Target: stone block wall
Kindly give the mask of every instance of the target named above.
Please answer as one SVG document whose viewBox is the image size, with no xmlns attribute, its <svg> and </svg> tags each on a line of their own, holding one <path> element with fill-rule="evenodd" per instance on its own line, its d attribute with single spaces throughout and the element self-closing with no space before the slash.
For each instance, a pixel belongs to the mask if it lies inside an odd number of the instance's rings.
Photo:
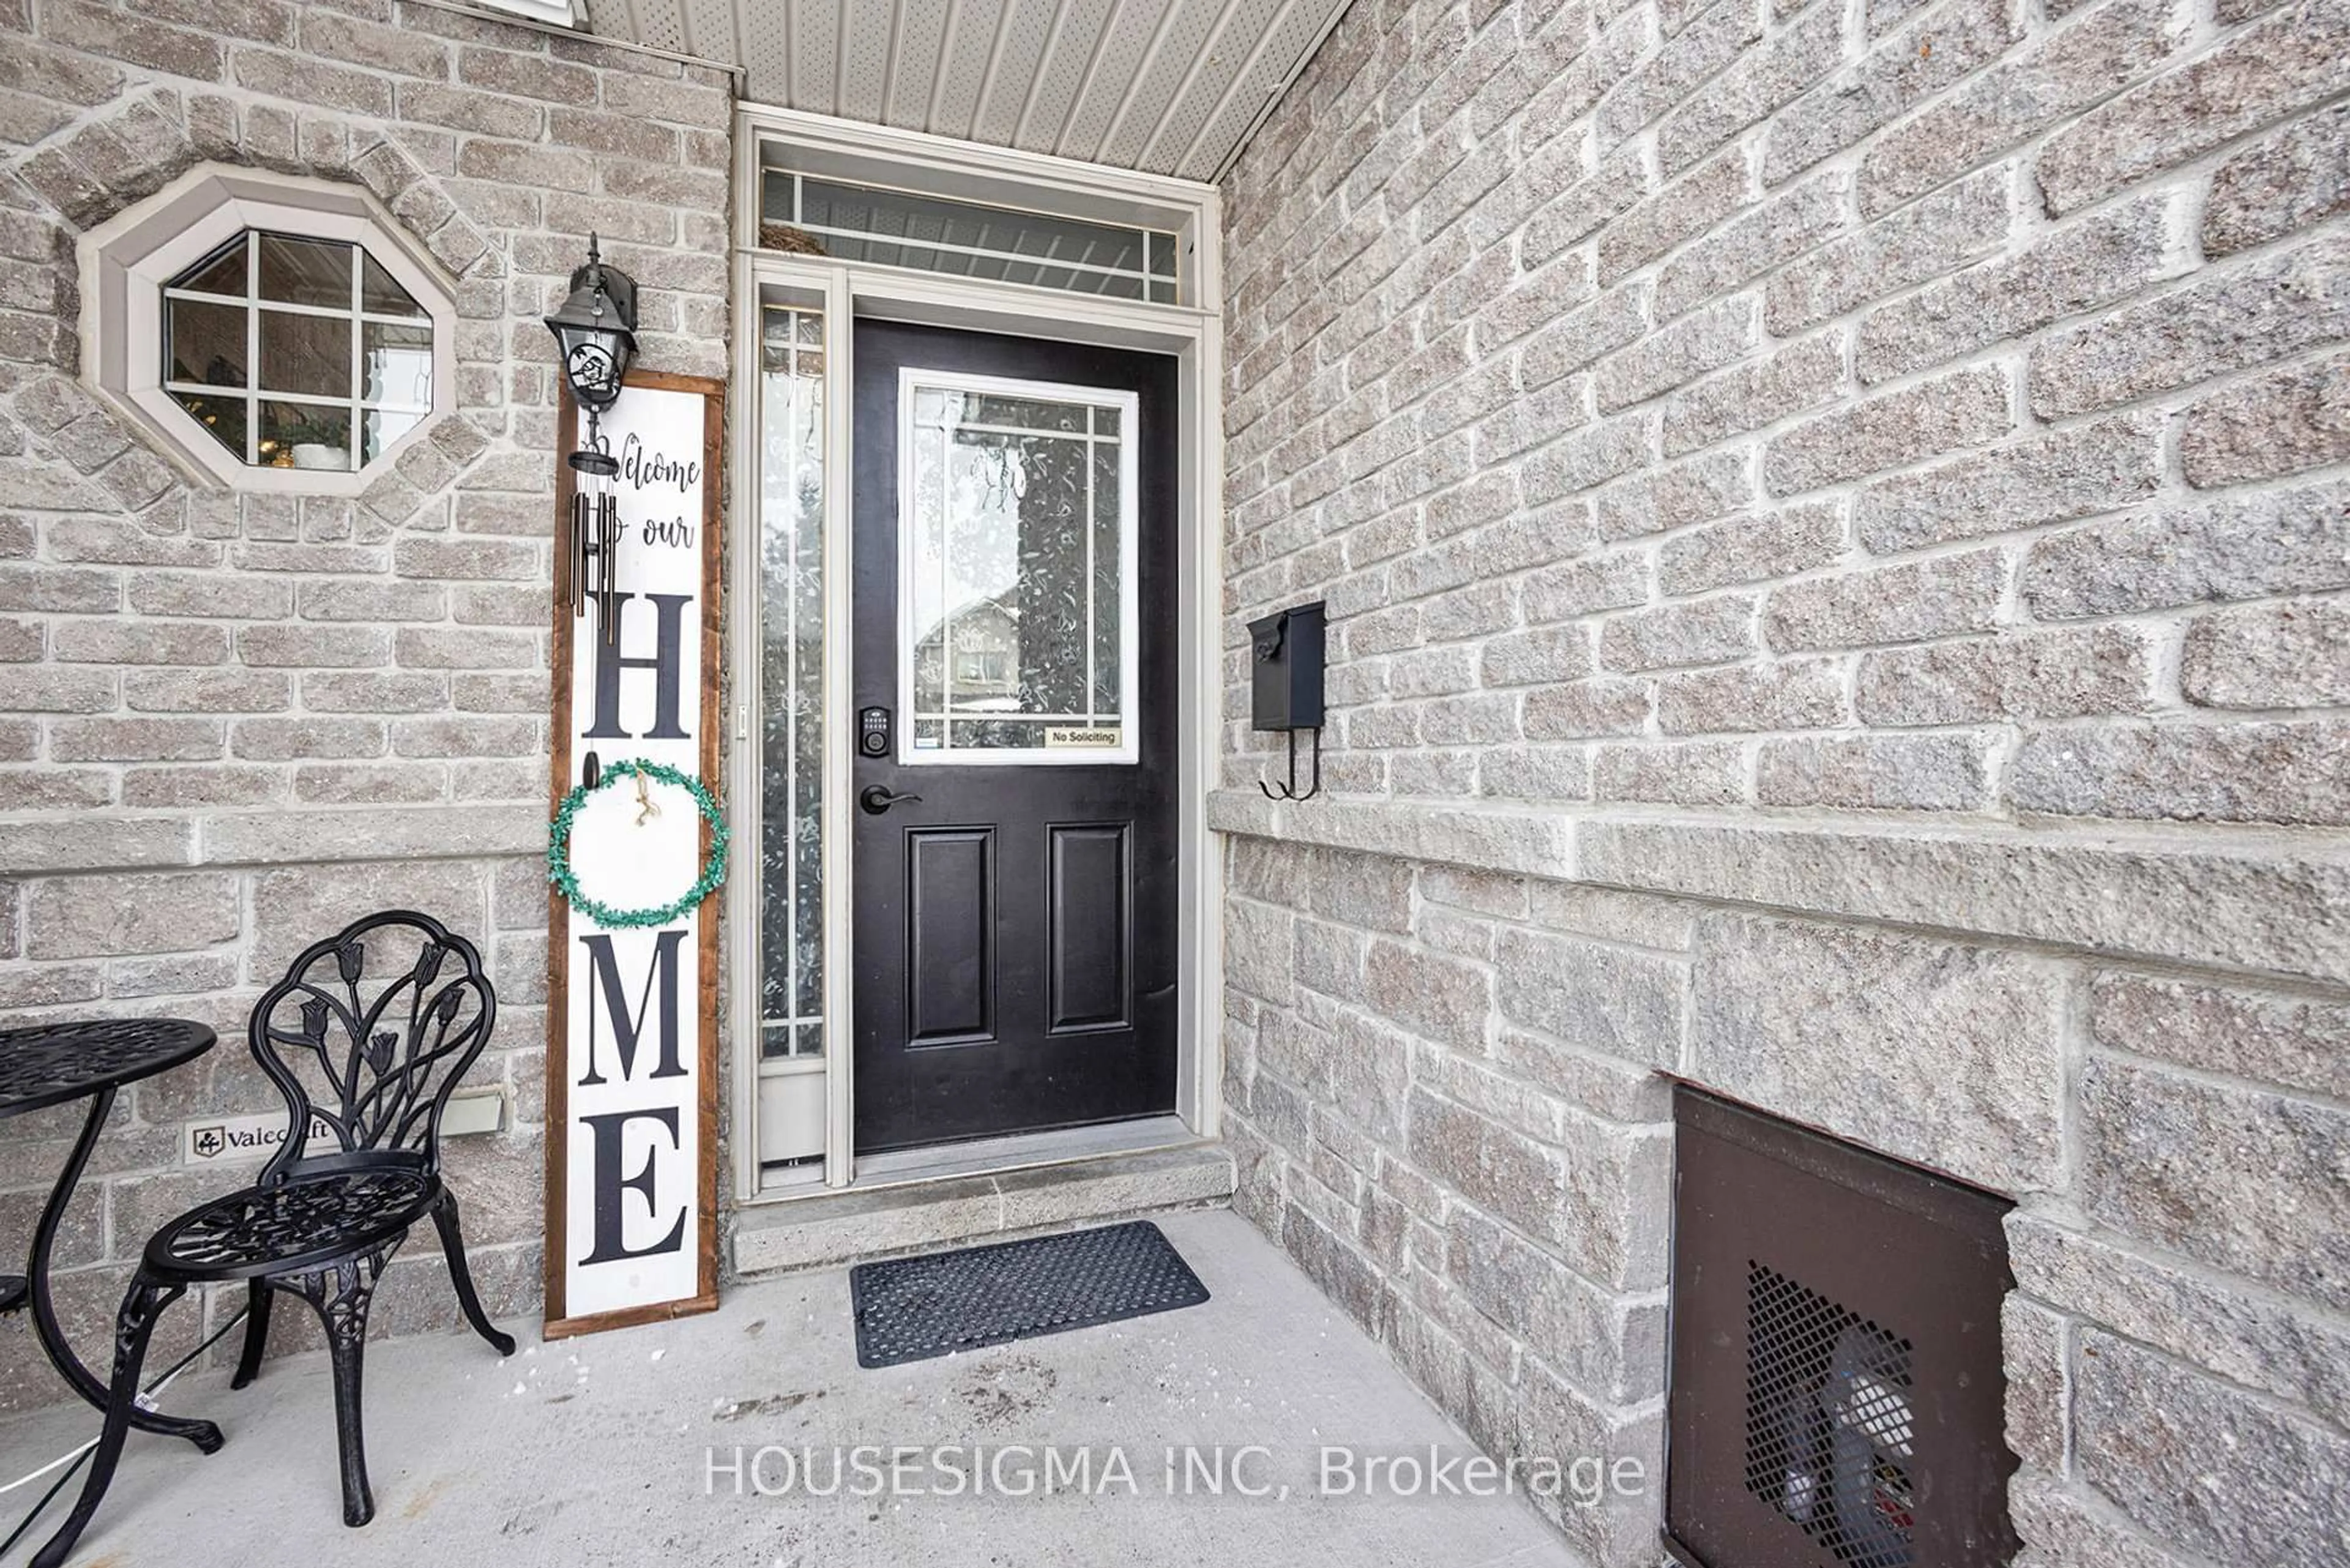
<svg viewBox="0 0 2350 1568">
<path fill-rule="evenodd" d="M 60 1302 L 84 1344 L 101 1345 L 131 1259 L 155 1225 L 235 1177 L 182 1162 L 189 1122 L 277 1106 L 241 1043 L 246 1007 L 301 946 L 370 909 L 406 904 L 436 915 L 484 947 L 503 1003 L 496 1038 L 468 1082 L 504 1085 L 504 1130 L 446 1147 L 479 1281 L 494 1314 L 535 1314 L 539 1297 L 550 609 L 556 375 L 542 315 L 558 303 L 592 228 L 642 288 L 644 363 L 669 371 L 726 374 L 731 83 L 723 72 L 410 0 L 0 1 L 0 1012 L 9 1023 L 112 1012 L 199 1016 L 224 1035 L 206 1064 L 128 1092 L 100 1145 L 61 1249 Z M 455 386 L 432 430 L 358 499 L 231 493 L 187 480 L 78 385 L 78 236 L 204 162 L 274 171 L 362 185 L 440 261 L 458 306 Z M 72 1136 L 70 1112 L 8 1124 L 0 1163 L 0 1244 L 20 1246 Z M 384 1333 L 454 1325 L 456 1313 L 430 1234 L 411 1238 L 375 1318 Z M 0 1366 L 0 1408 L 62 1397 L 28 1340 Z M 227 1296 L 168 1317 L 163 1337 L 183 1345 L 237 1303 Z M 308 1344 L 316 1324 L 279 1313 L 276 1344 Z"/>
<path fill-rule="evenodd" d="M 2350 1485 L 2350 1192 L 2340 1166 L 2350 1138 L 2350 1004 L 2340 990 L 1879 919 L 1838 919 L 1281 838 L 1279 826 L 1232 815 L 1226 1085 L 1242 1211 L 1272 1236 L 1482 1445 L 1498 1455 L 1629 1455 L 1660 1476 L 1671 1170 L 1670 1079 L 1679 1078 L 2018 1199 L 2007 1227 L 2017 1288 L 2004 1312 L 2009 1443 L 2023 1463 L 2010 1496 L 2032 1568 L 2244 1564 L 2324 1560 Z M 1550 1511 L 1593 1563 L 1654 1563 L 1659 1493 L 1614 1505 Z"/>
<path fill-rule="evenodd" d="M 1211 804 L 1227 840 L 1227 1091 L 1244 1209 L 1472 1433 L 1499 1452 L 1659 1452 L 1674 1078 L 2008 1195 L 2015 1290 L 2004 1319 L 2013 1511 L 2030 1568 L 2203 1568 L 2338 1556 L 2350 1487 L 2350 9 L 2269 0 L 1358 0 L 1227 178 L 1226 788 Z M 1257 794 L 1279 740 L 1248 729 L 1244 621 L 1319 597 L 1331 610 L 1327 799 L 1277 807 Z M 1659 1493 L 1617 1509 L 1555 1511 L 1592 1563 L 1655 1563 Z"/>
</svg>

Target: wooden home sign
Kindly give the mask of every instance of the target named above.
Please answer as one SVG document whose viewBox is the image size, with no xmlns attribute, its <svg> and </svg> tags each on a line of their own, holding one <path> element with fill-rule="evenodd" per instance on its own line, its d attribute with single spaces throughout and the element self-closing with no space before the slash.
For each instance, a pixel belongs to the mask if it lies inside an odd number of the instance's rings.
<svg viewBox="0 0 2350 1568">
<path fill-rule="evenodd" d="M 544 1329 L 548 1339 L 710 1310 L 716 1304 L 718 898 L 709 896 L 650 925 L 629 921 L 691 897 L 712 849 L 712 831 L 691 794 L 623 771 L 573 807 L 566 860 L 577 898 L 551 888 Z M 621 529 L 614 558 L 617 639 L 607 640 L 598 595 L 574 604 L 573 473 L 558 458 L 553 651 L 551 815 L 558 816 L 592 764 L 600 776 L 619 763 L 657 765 L 718 789 L 720 491 L 723 385 L 716 380 L 638 371 L 600 424 L 601 443 L 621 465 L 614 484 Z M 576 449 L 577 419 L 567 393 L 559 423 L 558 453 Z"/>
</svg>

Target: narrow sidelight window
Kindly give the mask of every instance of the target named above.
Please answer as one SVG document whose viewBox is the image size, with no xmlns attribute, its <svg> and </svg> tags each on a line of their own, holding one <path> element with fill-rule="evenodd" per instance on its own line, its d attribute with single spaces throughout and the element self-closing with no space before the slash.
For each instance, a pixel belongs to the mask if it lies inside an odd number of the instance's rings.
<svg viewBox="0 0 2350 1568">
<path fill-rule="evenodd" d="M 823 763 L 825 439 L 824 388 L 825 318 L 819 310 L 768 306 L 762 314 L 760 569 L 763 859 L 761 876 L 762 998 L 761 1054 L 764 1063 L 821 1060 L 826 1049 L 822 830 Z"/>
</svg>

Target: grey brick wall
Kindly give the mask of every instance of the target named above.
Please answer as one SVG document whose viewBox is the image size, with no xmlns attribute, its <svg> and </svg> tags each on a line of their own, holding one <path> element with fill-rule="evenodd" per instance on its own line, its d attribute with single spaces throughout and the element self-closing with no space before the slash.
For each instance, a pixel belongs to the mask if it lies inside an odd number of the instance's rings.
<svg viewBox="0 0 2350 1568">
<path fill-rule="evenodd" d="M 2349 272 L 2350 9 L 2272 1 L 1359 0 L 1227 180 L 1226 784 L 1211 811 L 1228 837 L 1227 1085 L 1244 1209 L 1476 1436 L 1499 1452 L 1659 1451 L 1672 1075 L 2016 1198 L 2005 1339 L 2015 1512 L 2032 1568 L 2207 1568 L 2338 1555 L 2349 1490 L 2350 1106 L 2350 749 Z M 1279 808 L 1255 795 L 1276 741 L 1247 728 L 1245 619 L 1315 597 L 1331 607 L 1329 799 Z M 1654 1563 L 1655 1497 L 1623 1510 L 1557 1511 L 1565 1535 L 1596 1563 Z"/>
<path fill-rule="evenodd" d="M 538 1295 L 546 918 L 544 878 L 555 382 L 544 327 L 592 227 L 642 286 L 645 361 L 659 369 L 725 374 L 730 85 L 723 73 L 399 0 L 183 0 L 169 5 L 52 0 L 0 14 L 0 1011 L 12 1021 L 103 1012 L 197 1015 L 225 1039 L 204 1066 L 137 1087 L 103 1140 L 62 1251 L 61 1303 L 86 1343 L 101 1345 L 130 1262 L 152 1227 L 228 1176 L 181 1167 L 186 1122 L 277 1105 L 241 1047 L 245 1007 L 301 945 L 367 909 L 401 903 L 434 912 L 485 946 L 503 1002 L 498 1035 L 472 1081 L 505 1085 L 507 1131 L 448 1146 L 479 1278 L 494 1313 L 535 1312 Z M 356 502 L 192 489 L 77 385 L 77 238 L 82 232 L 204 161 L 298 173 L 367 186 L 447 267 L 460 313 L 453 409 Z M 17 1246 L 70 1139 L 66 1117 L 11 1122 L 0 1168 L 0 1237 Z M 377 1316 L 386 1333 L 456 1322 L 431 1237 L 412 1239 Z M 26 1355 L 0 1369 L 0 1407 L 59 1397 L 45 1365 Z M 224 1298 L 166 1321 L 181 1344 L 235 1303 Z M 278 1345 L 297 1345 L 310 1326 L 281 1314 Z"/>
<path fill-rule="evenodd" d="M 2345 47 L 2340 7 L 2094 5 L 2046 18 L 2036 6 L 1810 7 L 1782 17 L 1720 0 L 1713 6 L 1371 5 L 1355 13 L 1229 180 L 1231 580 L 1235 615 L 1326 593 L 1347 674 L 1331 734 L 1339 782 L 1358 793 L 1871 808 L 2343 826 L 2350 805 L 2326 789 L 2213 790 L 2249 746 L 2299 778 L 2344 771 L 2339 662 L 2271 647 L 2312 648 L 2345 581 L 2343 359 Z M 2293 673 L 2221 694 L 2193 651 L 2220 639 Z M 1244 786 L 1267 749 L 1243 724 L 1235 687 L 1228 778 Z M 1465 742 L 1486 749 L 1436 768 L 1426 748 Z M 2043 759 L 2085 760 L 2058 788 Z M 1939 732 L 1900 746 L 1858 732 Z"/>
</svg>

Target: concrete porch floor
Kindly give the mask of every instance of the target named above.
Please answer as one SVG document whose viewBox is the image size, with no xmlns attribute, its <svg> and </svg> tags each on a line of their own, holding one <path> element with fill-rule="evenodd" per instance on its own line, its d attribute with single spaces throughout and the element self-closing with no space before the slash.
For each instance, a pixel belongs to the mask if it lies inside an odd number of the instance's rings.
<svg viewBox="0 0 2350 1568">
<path fill-rule="evenodd" d="M 1270 1243 L 1228 1210 L 1167 1215 L 1159 1221 L 1213 1293 L 1206 1305 L 909 1366 L 868 1372 L 856 1365 L 845 1269 L 736 1287 L 714 1315 L 546 1345 L 510 1323 L 523 1346 L 503 1364 L 473 1336 L 399 1340 L 370 1347 L 365 1397 L 377 1519 L 356 1532 L 340 1524 L 329 1378 L 322 1353 L 273 1361 L 251 1388 L 229 1391 L 224 1370 L 186 1375 L 163 1397 L 168 1409 L 217 1418 L 230 1440 L 209 1459 L 182 1444 L 134 1434 L 114 1486 L 75 1560 L 109 1568 L 253 1568 L 255 1563 L 741 1564 L 795 1568 L 1098 1568 L 1099 1564 L 1322 1563 L 1360 1568 L 1545 1568 L 1575 1558 L 1522 1497 L 1322 1497 L 1314 1483 L 1323 1444 L 1381 1454 L 1474 1454 L 1467 1439 Z M 761 1497 L 750 1486 L 750 1458 L 764 1445 L 815 1449 L 826 1471 L 836 1444 L 1086 1449 L 1099 1480 L 1118 1449 L 1136 1484 L 1053 1496 Z M 1255 1444 L 1272 1451 L 1243 1472 L 1290 1485 L 1287 1501 L 1169 1495 L 1165 1449 Z M 0 1426 L 0 1481 L 24 1474 L 95 1431 L 95 1415 L 79 1407 L 48 1409 Z M 744 1455 L 742 1495 L 723 1468 L 707 1492 L 710 1450 L 725 1465 Z M 10 1527 L 45 1481 L 0 1497 Z M 67 1505 L 61 1496 L 30 1537 L 43 1540 Z M 16 1354 L 37 1354 L 18 1327 Z"/>
</svg>

